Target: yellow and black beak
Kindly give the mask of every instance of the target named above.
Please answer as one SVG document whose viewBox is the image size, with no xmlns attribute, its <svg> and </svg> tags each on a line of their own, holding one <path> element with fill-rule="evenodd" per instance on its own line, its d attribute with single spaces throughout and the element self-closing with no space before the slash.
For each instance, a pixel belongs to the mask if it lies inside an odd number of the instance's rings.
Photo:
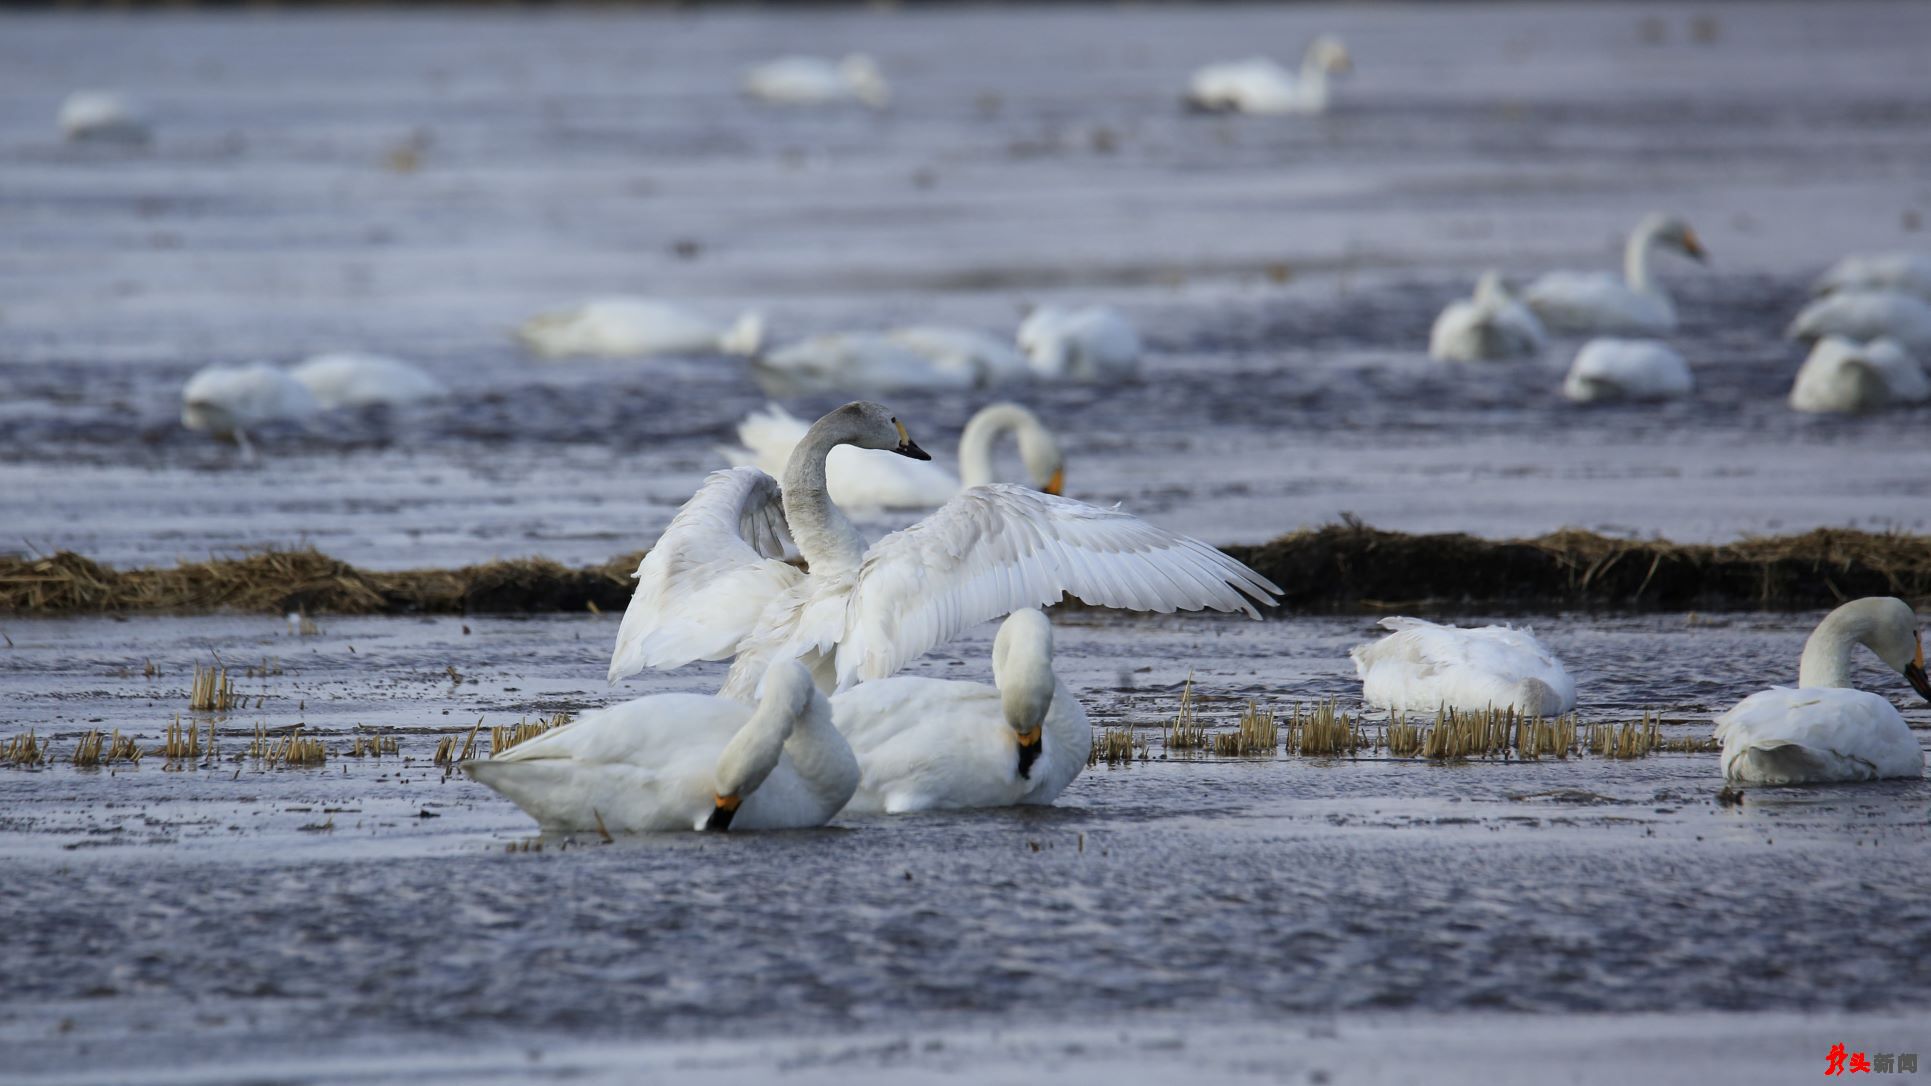
<svg viewBox="0 0 1931 1086">
<path fill-rule="evenodd" d="M 1056 469 L 1041 489 L 1045 493 L 1056 496 L 1063 496 L 1064 484 L 1064 467 Z"/>
<path fill-rule="evenodd" d="M 1700 262 L 1707 262 L 1708 255 L 1694 231 L 1686 229 L 1683 234 L 1682 245 L 1686 254 Z"/>
<path fill-rule="evenodd" d="M 1029 731 L 1017 734 L 1018 746 L 1017 772 L 1022 779 L 1029 779 L 1030 770 L 1043 750 L 1043 736 L 1041 727 L 1036 726 Z"/>
<path fill-rule="evenodd" d="M 1924 651 L 1921 634 L 1919 634 L 1916 653 L 1913 662 L 1907 666 L 1904 673 L 1914 689 L 1928 701 L 1931 701 L 1931 677 L 1927 677 Z"/>
<path fill-rule="evenodd" d="M 904 425 L 894 418 L 893 423 L 897 430 L 899 442 L 893 451 L 900 455 L 923 461 L 931 461 L 931 456 L 918 446 L 910 437 Z"/>
<path fill-rule="evenodd" d="M 714 809 L 704 828 L 708 831 L 723 832 L 727 831 L 741 803 L 741 797 L 734 795 L 717 795 L 715 799 Z"/>
</svg>

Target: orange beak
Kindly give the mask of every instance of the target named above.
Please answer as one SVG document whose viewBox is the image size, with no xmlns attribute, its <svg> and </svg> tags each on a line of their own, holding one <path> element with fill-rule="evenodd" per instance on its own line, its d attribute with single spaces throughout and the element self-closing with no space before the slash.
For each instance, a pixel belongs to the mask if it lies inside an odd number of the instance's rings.
<svg viewBox="0 0 1931 1086">
<path fill-rule="evenodd" d="M 710 831 L 722 832 L 727 831 L 734 816 L 741 804 L 741 797 L 734 795 L 717 795 L 715 799 L 715 806 L 705 828 Z"/>
<path fill-rule="evenodd" d="M 1699 239 L 1693 230 L 1685 230 L 1683 238 L 1683 246 L 1686 253 L 1699 261 L 1707 260 L 1707 252 L 1703 247 Z"/>
<path fill-rule="evenodd" d="M 1063 494 L 1064 478 L 1064 468 L 1055 470 L 1042 489 L 1044 493 L 1059 496 Z"/>
</svg>

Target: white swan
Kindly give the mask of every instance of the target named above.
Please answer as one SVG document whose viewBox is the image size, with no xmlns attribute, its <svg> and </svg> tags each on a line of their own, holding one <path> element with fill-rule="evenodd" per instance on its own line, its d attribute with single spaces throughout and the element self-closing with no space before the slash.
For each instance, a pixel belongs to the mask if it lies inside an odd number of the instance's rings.
<svg viewBox="0 0 1931 1086">
<path fill-rule="evenodd" d="M 1348 73 L 1353 68 L 1348 51 L 1337 37 L 1323 35 L 1313 40 L 1304 52 L 1298 77 L 1271 59 L 1259 57 L 1205 65 L 1196 71 L 1191 79 L 1186 101 L 1194 108 L 1216 111 L 1233 111 L 1254 114 L 1324 113 L 1329 103 L 1329 75 Z"/>
<path fill-rule="evenodd" d="M 293 368 L 288 375 L 308 390 L 323 409 L 380 405 L 398 405 L 442 398 L 450 392 L 446 385 L 420 368 L 408 362 L 384 356 L 349 352 L 318 354 Z"/>
<path fill-rule="evenodd" d="M 1822 413 L 1851 413 L 1871 411 L 1895 405 L 1921 403 L 1931 399 L 1931 378 L 1895 340 L 1885 338 L 1861 344 L 1838 336 L 1826 336 L 1818 340 L 1796 376 L 1788 401 L 1795 410 Z"/>
<path fill-rule="evenodd" d="M 1472 298 L 1453 301 L 1439 315 L 1431 329 L 1429 353 L 1436 360 L 1465 362 L 1532 357 L 1541 354 L 1546 336 L 1539 319 L 1509 291 L 1500 273 L 1489 269 L 1480 278 Z"/>
<path fill-rule="evenodd" d="M 550 359 L 581 356 L 615 358 L 662 355 L 753 354 L 762 346 L 763 320 L 757 313 L 742 313 L 731 326 L 722 328 L 688 309 L 662 300 L 638 297 L 615 296 L 593 299 L 570 308 L 540 314 L 526 321 L 518 330 L 518 338 L 534 352 Z"/>
<path fill-rule="evenodd" d="M 859 779 L 859 766 L 843 736 L 833 726 L 830 707 L 803 667 L 787 661 L 774 666 L 756 708 L 730 699 L 694 694 L 657 694 L 595 711 L 488 758 L 461 762 L 463 770 L 527 811 L 546 831 L 607 831 L 744 830 L 797 828 L 824 825 L 848 802 Z"/>
<path fill-rule="evenodd" d="M 1676 329 L 1676 314 L 1671 300 L 1651 274 L 1649 260 L 1652 249 L 1665 248 L 1701 262 L 1707 256 L 1693 230 L 1679 218 L 1661 214 L 1648 215 L 1631 234 L 1626 244 L 1623 280 L 1604 273 L 1554 272 L 1538 278 L 1524 291 L 1523 299 L 1548 330 L 1559 333 L 1613 335 L 1660 335 Z"/>
<path fill-rule="evenodd" d="M 1531 716 L 1552 716 L 1575 708 L 1577 687 L 1558 658 L 1528 630 L 1504 626 L 1465 628 L 1393 616 L 1380 622 L 1391 634 L 1374 643 L 1354 647 L 1350 653 L 1362 682 L 1365 703 L 1399 713 L 1432 713 L 1444 708 L 1468 711 L 1509 708 Z"/>
<path fill-rule="evenodd" d="M 1804 341 L 1835 335 L 1857 340 L 1895 339 L 1907 350 L 1920 357 L 1931 357 L 1931 302 L 1911 294 L 1892 291 L 1839 291 L 1816 299 L 1802 309 L 1785 331 L 1787 338 Z"/>
<path fill-rule="evenodd" d="M 244 457 L 252 459 L 254 451 L 245 432 L 266 422 L 304 418 L 320 409 L 309 389 L 280 369 L 262 362 L 238 366 L 213 365 L 196 372 L 185 385 L 182 394 L 182 424 L 187 428 L 235 439 Z"/>
<path fill-rule="evenodd" d="M 876 62 L 865 54 L 850 54 L 837 61 L 819 57 L 803 56 L 782 57 L 754 67 L 745 73 L 744 90 L 749 96 L 768 103 L 792 105 L 818 105 L 848 101 L 856 101 L 875 108 L 884 108 L 890 102 L 890 90 Z"/>
<path fill-rule="evenodd" d="M 1931 701 L 1931 681 L 1927 681 L 1921 635 L 1912 609 L 1901 599 L 1872 597 L 1847 602 L 1827 615 L 1807 640 L 1801 659 L 1797 688 L 1774 687 L 1749 696 L 1717 718 L 1714 736 L 1722 745 L 1723 776 L 1736 783 L 1772 785 L 1922 776 L 1924 749 L 1896 708 L 1886 698 L 1852 688 L 1852 648 L 1859 643 L 1871 649 L 1887 666 L 1903 674 L 1918 693 Z"/>
<path fill-rule="evenodd" d="M 1843 291 L 1894 291 L 1931 299 L 1931 255 L 1902 252 L 1848 255 L 1822 274 L 1813 285 L 1813 294 L 1820 295 Z"/>
<path fill-rule="evenodd" d="M 1017 329 L 1016 341 L 1036 376 L 1050 380 L 1093 381 L 1132 377 L 1138 375 L 1142 347 L 1139 335 L 1131 323 L 1117 311 L 1103 305 L 1072 309 L 1044 305 L 1030 313 Z"/>
<path fill-rule="evenodd" d="M 925 508 L 940 506 L 963 488 L 993 482 L 992 449 L 1007 434 L 1015 436 L 1021 458 L 1035 488 L 1050 494 L 1061 494 L 1064 482 L 1064 458 L 1056 439 L 1034 413 L 1015 403 L 994 403 L 975 413 L 962 431 L 958 454 L 958 475 L 931 462 L 915 460 L 884 451 L 842 446 L 833 449 L 827 459 L 827 488 L 832 502 L 842 507 L 874 509 Z M 746 417 L 736 431 L 744 447 L 721 450 L 733 465 L 752 465 L 772 475 L 782 474 L 794 448 L 805 437 L 810 425 L 774 404 Z"/>
<path fill-rule="evenodd" d="M 884 813 L 1051 803 L 1085 767 L 1092 742 L 1091 728 L 1081 702 L 1053 675 L 1051 625 L 1040 611 L 1023 608 L 1006 619 L 996 636 L 993 653 L 994 684 L 900 676 L 860 684 L 831 698 L 835 724 L 851 744 L 863 774 L 846 813 Z"/>
<path fill-rule="evenodd" d="M 59 111 L 58 124 L 69 141 L 138 143 L 147 141 L 151 134 L 148 123 L 140 109 L 122 95 L 110 91 L 85 90 L 75 92 L 65 99 Z"/>
<path fill-rule="evenodd" d="M 768 394 L 779 395 L 824 391 L 852 393 L 916 390 L 963 390 L 984 388 L 1027 375 L 1027 362 L 1002 342 L 976 331 L 930 326 L 915 326 L 880 332 L 849 332 L 814 336 L 754 356 L 752 371 Z"/>
<path fill-rule="evenodd" d="M 1660 400 L 1686 397 L 1694 390 L 1694 378 L 1687 363 L 1678 351 L 1658 340 L 1598 338 L 1588 341 L 1579 352 L 1563 383 L 1563 395 L 1572 401 L 1584 403 L 1611 400 Z"/>
<path fill-rule="evenodd" d="M 834 690 L 892 675 L 907 662 L 971 626 L 1022 608 L 1048 605 L 1068 593 L 1093 605 L 1162 612 L 1208 608 L 1260 616 L 1248 598 L 1271 604 L 1278 587 L 1205 543 L 1156 528 L 1132 516 L 1013 486 L 994 484 L 966 489 L 920 522 L 869 545 L 826 492 L 826 461 L 831 449 L 846 444 L 927 459 L 886 407 L 858 401 L 832 411 L 813 425 L 788 462 L 782 494 L 770 476 L 749 467 L 715 472 L 677 515 L 637 569 L 638 586 L 620 629 L 609 672 L 611 682 L 645 668 L 672 668 L 695 660 L 736 658 L 722 693 L 747 698 L 770 660 L 801 659 L 812 665 L 822 687 Z M 782 561 L 787 533 L 809 565 L 809 575 Z"/>
</svg>

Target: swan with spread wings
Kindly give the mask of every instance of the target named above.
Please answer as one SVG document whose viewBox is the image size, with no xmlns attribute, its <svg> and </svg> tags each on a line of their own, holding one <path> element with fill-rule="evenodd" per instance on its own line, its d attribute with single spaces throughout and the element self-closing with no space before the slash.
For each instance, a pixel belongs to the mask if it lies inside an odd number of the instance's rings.
<svg viewBox="0 0 1931 1086">
<path fill-rule="evenodd" d="M 967 488 L 925 519 L 869 544 L 826 493 L 826 457 L 835 446 L 850 445 L 928 459 L 884 406 L 860 400 L 831 411 L 812 426 L 788 460 L 783 487 L 755 467 L 715 471 L 679 512 L 637 569 L 637 588 L 622 623 L 609 671 L 612 683 L 646 668 L 669 669 L 700 660 L 735 660 L 720 694 L 754 701 L 759 678 L 775 660 L 800 660 L 827 691 L 883 677 L 972 626 L 1023 608 L 1049 605 L 1067 594 L 1097 606 L 1166 613 L 1182 610 L 1242 611 L 1258 620 L 1257 603 L 1275 603 L 1279 586 L 1203 542 L 1156 527 L 1130 515 L 1014 486 L 995 484 Z M 783 561 L 787 541 L 793 541 L 809 572 Z"/>
</svg>

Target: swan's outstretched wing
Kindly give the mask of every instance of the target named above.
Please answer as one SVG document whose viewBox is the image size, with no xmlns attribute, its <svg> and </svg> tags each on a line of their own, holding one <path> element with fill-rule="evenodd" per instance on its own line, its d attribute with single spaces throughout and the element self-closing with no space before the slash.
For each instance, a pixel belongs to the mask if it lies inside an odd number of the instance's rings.
<svg viewBox="0 0 1931 1086">
<path fill-rule="evenodd" d="M 674 668 L 694 661 L 731 659 L 769 602 L 803 577 L 803 572 L 782 560 L 789 538 L 776 481 L 758 469 L 740 467 L 713 472 L 677 514 L 636 570 L 637 587 L 622 622 L 608 673 L 611 683 L 645 668 Z"/>
<path fill-rule="evenodd" d="M 1161 613 L 1201 609 L 1244 612 L 1259 619 L 1252 600 L 1272 604 L 1279 587 L 1205 543 L 1161 529 L 1130 515 L 1010 485 L 994 484 L 966 489 L 926 518 L 873 544 L 847 594 L 836 634 L 838 688 L 891 675 L 906 663 L 971 626 L 1021 608 L 1050 605 L 1067 593 L 1093 605 Z M 808 619 L 799 624 L 793 655 L 826 648 L 827 623 Z"/>
</svg>

